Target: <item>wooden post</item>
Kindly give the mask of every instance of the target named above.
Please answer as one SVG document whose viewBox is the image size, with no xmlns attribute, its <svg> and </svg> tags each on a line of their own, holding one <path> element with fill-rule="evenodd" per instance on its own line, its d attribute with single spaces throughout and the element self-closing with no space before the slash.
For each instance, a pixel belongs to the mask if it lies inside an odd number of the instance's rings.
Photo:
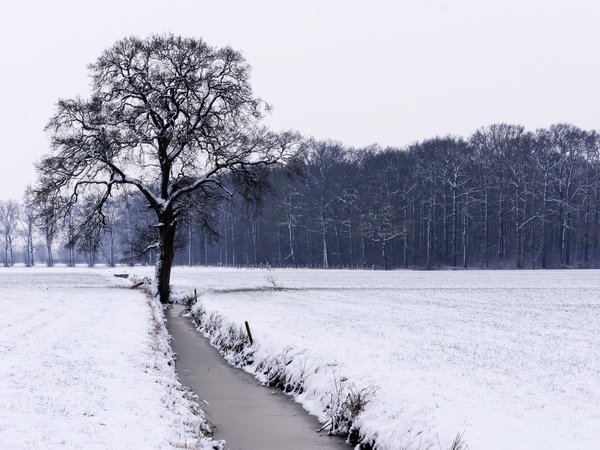
<svg viewBox="0 0 600 450">
<path fill-rule="evenodd" d="M 248 321 L 245 321 L 245 325 L 248 337 L 251 345 L 253 344 L 253 340 L 250 328 Z"/>
</svg>

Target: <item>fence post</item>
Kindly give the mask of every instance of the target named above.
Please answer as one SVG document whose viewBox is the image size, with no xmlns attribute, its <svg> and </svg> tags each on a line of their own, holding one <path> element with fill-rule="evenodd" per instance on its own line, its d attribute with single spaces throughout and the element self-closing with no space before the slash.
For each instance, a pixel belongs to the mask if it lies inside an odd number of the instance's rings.
<svg viewBox="0 0 600 450">
<path fill-rule="evenodd" d="M 250 328 L 248 321 L 245 321 L 245 325 L 248 337 L 251 345 L 253 344 L 253 339 Z"/>
</svg>

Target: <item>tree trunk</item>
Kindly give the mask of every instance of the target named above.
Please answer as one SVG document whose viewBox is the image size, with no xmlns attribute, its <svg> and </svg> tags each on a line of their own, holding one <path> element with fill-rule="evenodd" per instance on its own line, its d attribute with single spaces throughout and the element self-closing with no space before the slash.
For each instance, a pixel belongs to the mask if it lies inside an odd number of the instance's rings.
<svg viewBox="0 0 600 450">
<path fill-rule="evenodd" d="M 343 252 L 341 242 L 341 240 L 338 220 L 336 218 L 334 222 L 335 226 L 335 229 L 336 241 L 339 257 L 339 261 L 342 268 L 345 267 L 345 262 L 343 256 Z"/>
<path fill-rule="evenodd" d="M 590 234 L 590 210 L 591 188 L 591 178 L 590 169 L 588 168 L 586 175 L 586 185 L 585 200 L 584 235 L 584 267 L 587 268 L 589 267 Z"/>
<path fill-rule="evenodd" d="M 14 257 L 13 250 L 12 237 L 10 237 L 9 240 L 10 263 L 11 268 L 14 264 Z"/>
<path fill-rule="evenodd" d="M 487 185 L 485 183 L 485 178 L 483 178 L 482 184 L 484 187 L 484 208 L 482 224 L 483 224 L 483 236 L 482 255 L 483 267 L 487 269 L 488 267 L 488 260 L 489 238 L 489 198 Z"/>
<path fill-rule="evenodd" d="M 382 254 L 384 262 L 384 270 L 389 270 L 388 254 L 387 249 L 387 242 L 384 237 L 384 239 L 382 241 Z"/>
<path fill-rule="evenodd" d="M 446 191 L 447 187 L 444 187 L 443 202 L 443 222 L 444 248 L 444 262 L 445 264 L 449 263 L 449 247 L 448 224 L 448 196 Z"/>
<path fill-rule="evenodd" d="M 326 235 L 326 230 L 325 219 L 324 214 L 322 209 L 320 218 L 321 226 L 322 253 L 322 267 L 325 269 L 329 268 L 328 249 Z"/>
<path fill-rule="evenodd" d="M 515 231 L 515 245 L 516 269 L 523 269 L 522 254 L 522 224 L 521 222 L 523 218 L 520 213 L 520 190 L 519 188 L 520 184 L 518 181 L 515 185 L 515 219 L 514 223 Z"/>
<path fill-rule="evenodd" d="M 463 268 L 467 269 L 468 261 L 468 221 L 469 217 L 468 212 L 468 199 L 465 203 L 463 213 L 463 228 L 462 233 L 463 255 Z"/>
<path fill-rule="evenodd" d="M 354 248 L 353 250 L 354 244 L 352 228 L 352 217 L 350 207 L 348 207 L 348 214 L 349 240 L 350 262 L 350 267 L 353 268 L 354 266 Z"/>
<path fill-rule="evenodd" d="M 458 213 L 457 190 L 456 186 L 458 182 L 455 178 L 452 193 L 452 266 L 455 267 L 457 266 L 458 240 L 459 226 L 458 219 L 459 221 Z"/>
<path fill-rule="evenodd" d="M 288 230 L 289 250 L 290 252 L 286 259 L 292 258 L 292 263 L 295 268 L 296 264 L 296 257 L 294 249 L 294 237 L 292 219 L 291 213 L 288 209 L 287 214 L 287 226 Z M 291 204 L 291 199 L 290 202 Z"/>
<path fill-rule="evenodd" d="M 29 230 L 27 231 L 26 242 L 26 267 L 31 267 L 31 263 L 30 246 L 30 237 Z"/>
<path fill-rule="evenodd" d="M 188 225 L 188 240 L 187 244 L 188 262 L 188 266 L 191 267 L 192 265 L 192 226 L 191 219 Z"/>
<path fill-rule="evenodd" d="M 235 231 L 234 214 L 233 205 L 231 201 L 230 203 L 230 224 L 231 232 L 232 254 L 232 266 L 235 267 L 236 265 L 236 253 L 235 255 L 236 248 Z"/>
<path fill-rule="evenodd" d="M 412 252 L 412 265 L 415 266 L 416 264 L 417 236 L 417 230 L 419 229 L 420 221 L 417 221 L 416 200 L 412 204 L 412 217 L 413 229 Z"/>
<path fill-rule="evenodd" d="M 566 221 L 564 213 L 564 197 L 561 193 L 561 199 L 559 211 L 560 225 L 559 238 L 560 260 L 561 265 L 564 266 L 565 264 L 565 239 L 566 225 Z"/>
<path fill-rule="evenodd" d="M 323 230 L 322 235 L 322 254 L 323 252 L 322 259 L 322 267 L 325 269 L 329 268 L 328 256 L 328 252 L 326 236 L 325 232 Z"/>
<path fill-rule="evenodd" d="M 174 243 L 175 239 L 176 223 L 170 215 L 164 215 L 158 219 L 161 225 L 159 228 L 159 240 L 158 255 L 156 269 L 157 292 L 160 302 L 164 304 L 169 302 L 170 288 L 170 279 L 172 266 L 174 255 Z"/>
<path fill-rule="evenodd" d="M 115 267 L 114 249 L 115 245 L 115 234 L 113 229 L 111 228 L 109 232 L 109 266 L 111 267 Z"/>
<path fill-rule="evenodd" d="M 52 245 L 51 243 L 47 243 L 47 255 L 48 257 L 47 262 L 47 266 L 49 267 L 53 267 L 53 260 L 52 249 Z"/>
<path fill-rule="evenodd" d="M 52 247 L 52 237 L 48 230 L 47 229 L 45 234 L 46 236 L 47 260 L 47 266 L 52 268 L 54 264 L 53 260 Z"/>
<path fill-rule="evenodd" d="M 408 237 L 407 224 L 407 213 L 408 215 L 407 206 L 405 202 L 404 208 L 403 229 L 403 266 L 406 270 L 408 266 L 408 248 L 407 241 Z"/>
<path fill-rule="evenodd" d="M 504 241 L 503 226 L 504 228 L 503 219 L 503 201 L 504 203 L 503 194 L 503 188 L 502 183 L 500 183 L 499 194 L 499 200 L 498 223 L 498 230 L 497 253 L 497 257 L 500 262 L 503 258 L 504 254 Z"/>
<path fill-rule="evenodd" d="M 432 223 L 431 216 L 431 205 L 428 212 L 426 230 L 426 268 L 431 270 L 432 260 L 431 262 L 432 254 L 432 230 L 431 221 Z"/>
<path fill-rule="evenodd" d="M 541 250 L 541 264 L 543 270 L 547 267 L 547 255 L 548 225 L 547 221 L 548 199 L 548 176 L 546 171 L 544 178 L 543 203 L 542 229 Z"/>
</svg>

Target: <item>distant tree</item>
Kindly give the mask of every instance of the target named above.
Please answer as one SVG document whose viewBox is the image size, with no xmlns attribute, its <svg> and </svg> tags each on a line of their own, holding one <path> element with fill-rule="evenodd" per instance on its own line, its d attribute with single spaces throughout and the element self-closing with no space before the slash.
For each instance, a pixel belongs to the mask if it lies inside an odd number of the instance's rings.
<svg viewBox="0 0 600 450">
<path fill-rule="evenodd" d="M 68 255 L 68 259 L 67 263 L 68 267 L 75 267 L 76 261 L 77 231 L 77 226 L 76 219 L 78 215 L 78 204 L 75 207 L 68 210 L 63 216 L 62 220 L 64 241 L 64 245 L 67 250 Z"/>
<path fill-rule="evenodd" d="M 559 163 L 555 167 L 553 184 L 557 197 L 555 201 L 558 207 L 559 221 L 559 244 L 561 260 L 561 265 L 570 266 L 572 261 L 571 236 L 573 228 L 573 222 L 579 207 L 582 190 L 582 181 L 583 167 L 581 163 L 586 150 L 586 136 L 584 131 L 570 124 L 557 124 L 550 127 L 550 132 L 552 139 L 552 144 L 559 157 Z"/>
<path fill-rule="evenodd" d="M 9 200 L 0 202 L 0 230 L 4 245 L 4 266 L 6 267 L 14 265 L 13 244 L 17 230 L 17 226 L 19 218 L 19 210 L 18 203 L 13 200 Z"/>
<path fill-rule="evenodd" d="M 583 169 L 585 174 L 582 181 L 583 185 L 581 191 L 584 198 L 581 210 L 583 215 L 582 224 L 584 239 L 583 238 L 584 254 L 584 267 L 589 267 L 590 261 L 593 251 L 593 246 L 594 240 L 597 245 L 598 233 L 598 213 L 600 213 L 600 205 L 596 200 L 595 210 L 592 202 L 595 193 L 597 195 L 600 184 L 600 134 L 595 131 L 585 132 L 584 155 L 585 164 L 583 164 Z"/>
<path fill-rule="evenodd" d="M 36 209 L 33 193 L 29 185 L 26 189 L 23 200 L 21 209 L 20 220 L 22 234 L 25 242 L 26 250 L 26 254 L 25 263 L 27 267 L 31 267 L 35 265 L 34 256 L 34 239 L 35 231 Z"/>
<path fill-rule="evenodd" d="M 402 230 L 400 225 L 394 221 L 394 210 L 390 204 L 385 200 L 379 199 L 375 199 L 378 203 L 375 209 L 363 215 L 364 231 L 366 236 L 375 242 L 381 245 L 381 253 L 383 260 L 383 266 L 386 271 L 391 268 L 389 252 L 389 248 L 392 241 L 403 235 Z"/>
<path fill-rule="evenodd" d="M 34 197 L 33 202 L 35 206 L 35 218 L 36 224 L 43 236 L 47 255 L 47 266 L 51 268 L 54 264 L 53 243 L 58 231 L 59 215 L 63 199 L 55 192 L 48 190 L 47 186 L 43 189 L 33 190 Z"/>
<path fill-rule="evenodd" d="M 306 168 L 306 181 L 303 192 L 304 196 L 304 201 L 307 206 L 307 212 L 310 216 L 312 229 L 318 232 L 321 249 L 320 263 L 323 268 L 328 268 L 330 264 L 331 245 L 328 240 L 328 231 L 336 225 L 335 220 L 336 202 L 340 200 L 341 190 L 341 181 L 343 177 L 345 165 L 343 164 L 345 153 L 343 146 L 339 142 L 329 141 L 314 143 L 309 154 L 309 159 Z"/>
<path fill-rule="evenodd" d="M 157 219 L 158 239 L 153 245 L 158 253 L 156 272 L 157 292 L 162 302 L 168 302 L 175 240 L 178 220 L 190 207 L 194 193 L 206 196 L 230 194 L 221 181 L 228 172 L 242 184 L 258 188 L 264 181 L 260 167 L 293 161 L 302 144 L 298 134 L 290 132 L 276 134 L 260 126 L 266 105 L 253 94 L 249 80 L 250 67 L 241 54 L 228 47 L 215 49 L 199 39 L 162 35 L 143 39 L 133 37 L 121 40 L 105 51 L 90 67 L 92 78 L 91 97 L 59 101 L 57 111 L 48 124 L 52 137 L 52 153 L 38 164 L 39 179 L 38 192 L 70 192 L 68 207 L 84 192 L 92 192 L 97 200 L 93 212 L 101 216 L 105 205 L 115 189 L 121 187 L 137 189 L 144 197 Z"/>
<path fill-rule="evenodd" d="M 69 219 L 74 223 L 74 240 L 70 243 L 75 245 L 78 251 L 82 253 L 85 257 L 88 267 L 94 267 L 97 259 L 97 255 L 101 245 L 102 234 L 107 226 L 108 220 L 106 216 L 110 207 L 110 201 L 107 201 L 100 215 L 96 213 L 95 209 L 100 199 L 89 196 L 84 196 L 78 204 L 74 212 Z"/>
<path fill-rule="evenodd" d="M 381 255 L 384 269 L 388 271 L 391 267 L 391 244 L 399 237 L 405 238 L 405 229 L 403 221 L 399 219 L 404 211 L 401 207 L 403 200 L 403 186 L 401 179 L 404 174 L 398 164 L 399 160 L 397 153 L 391 150 L 371 154 L 367 161 L 363 161 L 364 181 L 363 188 L 366 200 L 361 208 L 362 212 L 361 218 L 363 234 L 381 248 Z"/>
<path fill-rule="evenodd" d="M 121 200 L 119 197 L 110 199 L 106 204 L 104 210 L 104 219 L 102 222 L 102 226 L 99 234 L 103 245 L 102 250 L 105 256 L 106 262 L 109 267 L 114 267 L 117 259 L 117 237 L 119 233 L 121 223 L 129 211 L 127 211 L 117 205 L 117 202 Z"/>
<path fill-rule="evenodd" d="M 126 191 L 120 200 L 121 206 L 125 208 L 122 213 L 123 227 L 123 232 L 119 240 L 123 257 L 121 261 L 131 265 L 138 263 L 147 264 L 153 264 L 155 249 L 153 244 L 156 240 L 156 221 L 154 212 L 147 208 L 147 203 L 143 197 L 139 195 L 130 195 Z"/>
</svg>

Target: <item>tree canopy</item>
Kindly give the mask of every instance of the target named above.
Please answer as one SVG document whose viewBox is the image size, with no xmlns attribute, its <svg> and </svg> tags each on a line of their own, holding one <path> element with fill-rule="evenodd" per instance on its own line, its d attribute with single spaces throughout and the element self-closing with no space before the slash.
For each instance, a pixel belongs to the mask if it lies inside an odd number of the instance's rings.
<svg viewBox="0 0 600 450">
<path fill-rule="evenodd" d="M 177 219 L 191 207 L 206 198 L 234 195 L 222 182 L 226 173 L 245 186 L 259 187 L 264 181 L 261 169 L 268 165 L 291 163 L 303 148 L 301 137 L 293 132 L 274 133 L 260 124 L 269 105 L 254 95 L 250 83 L 250 67 L 240 53 L 228 47 L 215 48 L 201 40 L 170 35 L 155 35 L 145 39 L 131 37 L 118 41 L 89 66 L 92 81 L 90 97 L 60 100 L 47 128 L 51 135 L 52 150 L 37 166 L 40 178 L 37 191 L 41 196 L 66 196 L 66 210 L 82 196 L 94 205 L 89 209 L 103 221 L 103 207 L 117 188 L 133 188 L 140 192 L 157 216 L 158 239 L 155 245 L 159 255 L 157 267 L 157 289 L 162 301 L 167 301 Z"/>
</svg>

